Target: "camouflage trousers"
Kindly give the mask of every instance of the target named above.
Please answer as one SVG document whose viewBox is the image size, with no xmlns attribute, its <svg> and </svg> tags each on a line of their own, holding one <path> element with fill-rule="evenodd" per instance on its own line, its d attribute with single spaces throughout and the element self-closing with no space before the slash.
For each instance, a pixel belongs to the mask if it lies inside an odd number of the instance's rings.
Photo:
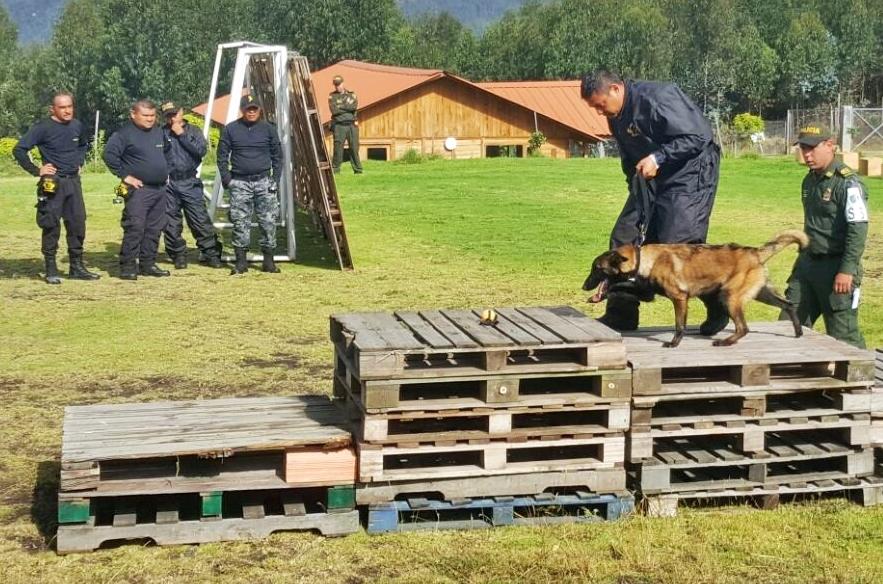
<svg viewBox="0 0 883 584">
<path fill-rule="evenodd" d="M 232 180 L 229 185 L 229 217 L 233 226 L 232 233 L 232 244 L 234 248 L 249 248 L 251 241 L 251 226 L 252 216 L 256 215 L 258 225 L 261 231 L 260 245 L 262 249 L 276 249 L 276 225 L 279 215 L 280 206 L 277 194 L 272 192 L 270 188 L 273 183 L 269 177 L 255 181 Z"/>
</svg>

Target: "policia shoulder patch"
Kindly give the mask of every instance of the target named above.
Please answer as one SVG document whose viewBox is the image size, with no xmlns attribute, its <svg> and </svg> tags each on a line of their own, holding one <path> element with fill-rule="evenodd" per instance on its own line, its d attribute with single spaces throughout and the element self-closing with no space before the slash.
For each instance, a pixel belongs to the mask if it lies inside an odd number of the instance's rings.
<svg viewBox="0 0 883 584">
<path fill-rule="evenodd" d="M 868 221 L 868 217 L 867 208 L 865 204 L 861 186 L 851 186 L 847 188 L 847 198 L 845 210 L 845 215 L 847 223 L 859 223 Z"/>
</svg>

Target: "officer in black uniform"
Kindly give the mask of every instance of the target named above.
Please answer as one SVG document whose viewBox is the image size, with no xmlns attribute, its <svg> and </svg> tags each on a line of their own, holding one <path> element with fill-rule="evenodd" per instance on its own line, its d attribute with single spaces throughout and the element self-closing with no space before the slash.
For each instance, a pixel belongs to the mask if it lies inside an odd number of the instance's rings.
<svg viewBox="0 0 883 584">
<path fill-rule="evenodd" d="M 164 152 L 165 145 L 162 130 L 156 126 L 156 107 L 150 100 L 139 100 L 132 106 L 130 114 L 131 121 L 111 136 L 105 147 L 104 160 L 110 170 L 129 188 L 122 216 L 123 239 L 120 251 L 120 279 L 136 280 L 139 275 L 161 277 L 171 275 L 168 271 L 156 267 L 156 260 L 159 237 L 166 223 L 168 168 Z"/>
<path fill-rule="evenodd" d="M 83 262 L 83 249 L 86 215 L 79 173 L 89 147 L 89 136 L 80 121 L 74 118 L 74 103 L 72 95 L 66 92 L 58 92 L 53 98 L 49 109 L 50 117 L 35 124 L 19 141 L 14 148 L 13 155 L 21 167 L 32 175 L 41 177 L 38 186 L 37 225 L 42 228 L 42 251 L 45 263 L 45 281 L 50 284 L 60 284 L 56 256 L 61 229 L 60 220 L 64 221 L 70 263 L 69 278 L 81 280 L 98 280 L 100 276 L 87 270 Z M 29 157 L 29 151 L 35 147 L 39 149 L 43 166 L 37 167 Z"/>
<path fill-rule="evenodd" d="M 607 118 L 620 150 L 622 169 L 630 186 L 638 182 L 633 180 L 636 173 L 649 182 L 645 198 L 633 188 L 612 231 L 610 245 L 654 243 L 705 243 L 719 177 L 720 149 L 713 139 L 712 129 L 699 108 L 674 84 L 626 80 L 608 71 L 598 71 L 582 78 L 581 95 L 588 104 Z M 647 299 L 653 295 L 636 283 L 628 282 L 610 289 L 605 315 L 599 320 L 617 330 L 634 330 L 638 326 L 639 298 Z M 729 323 L 726 307 L 717 295 L 701 297 L 708 311 L 708 319 L 699 327 L 702 335 L 714 335 Z"/>
<path fill-rule="evenodd" d="M 205 263 L 214 268 L 218 268 L 222 265 L 220 254 L 222 247 L 206 209 L 202 181 L 195 175 L 207 150 L 207 143 L 201 132 L 184 120 L 183 110 L 170 101 L 161 105 L 161 112 L 166 122 L 163 131 L 165 143 L 165 155 L 169 170 L 167 222 L 164 232 L 165 248 L 176 269 L 187 268 L 187 254 L 186 243 L 182 236 L 183 228 L 182 213 Z"/>
</svg>

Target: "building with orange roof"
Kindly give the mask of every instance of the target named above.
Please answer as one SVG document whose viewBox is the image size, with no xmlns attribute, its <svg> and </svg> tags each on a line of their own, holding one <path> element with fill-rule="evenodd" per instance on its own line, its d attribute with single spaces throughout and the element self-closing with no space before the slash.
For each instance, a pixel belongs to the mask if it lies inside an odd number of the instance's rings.
<svg viewBox="0 0 883 584">
<path fill-rule="evenodd" d="M 526 156 L 529 137 L 536 131 L 542 132 L 547 139 L 540 152 L 549 157 L 565 157 L 584 154 L 587 146 L 610 138 L 610 133 L 606 118 L 599 115 L 580 98 L 579 81 L 507 82 L 475 83 L 442 70 L 406 68 L 345 60 L 311 74 L 322 119 L 327 128 L 330 118 L 327 96 L 333 87 L 332 80 L 335 76 L 343 76 L 345 87 L 356 92 L 359 100 L 360 153 L 363 159 L 394 160 L 412 149 L 424 154 L 436 154 L 451 158 L 473 158 L 504 155 Z M 216 102 L 214 112 L 227 112 L 223 104 Z M 205 114 L 204 104 L 193 109 L 195 113 Z"/>
</svg>

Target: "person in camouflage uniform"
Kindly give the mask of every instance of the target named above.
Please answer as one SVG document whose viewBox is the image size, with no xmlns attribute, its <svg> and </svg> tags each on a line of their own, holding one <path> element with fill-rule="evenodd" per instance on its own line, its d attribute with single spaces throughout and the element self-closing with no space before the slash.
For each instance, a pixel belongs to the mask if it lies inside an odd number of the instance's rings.
<svg viewBox="0 0 883 584">
<path fill-rule="evenodd" d="M 232 239 L 236 260 L 231 274 L 241 274 L 248 271 L 247 254 L 251 239 L 251 217 L 255 214 L 261 231 L 260 244 L 263 256 L 262 271 L 276 274 L 280 271 L 274 262 L 276 243 L 276 226 L 279 216 L 278 182 L 281 172 L 281 147 L 275 126 L 261 119 L 261 109 L 251 95 L 241 98 L 242 118 L 227 125 L 223 130 L 218 149 L 218 164 L 222 185 L 229 190 L 230 209 L 229 214 L 233 228 Z"/>
<path fill-rule="evenodd" d="M 357 117 L 358 101 L 356 94 L 343 86 L 343 77 L 335 76 L 333 80 L 334 89 L 329 96 L 329 105 L 331 113 L 331 125 L 333 136 L 333 154 L 332 165 L 334 173 L 339 173 L 343 158 L 344 141 L 348 142 L 350 153 L 350 160 L 355 174 L 361 174 L 363 170 L 359 155 L 359 133 Z"/>
<path fill-rule="evenodd" d="M 835 338 L 860 348 L 865 348 L 865 341 L 858 325 L 858 310 L 862 272 L 861 259 L 865 246 L 868 230 L 867 191 L 852 169 L 835 159 L 835 147 L 830 133 L 819 127 L 808 127 L 801 130 L 797 141 L 809 170 L 802 184 L 802 199 L 804 210 L 804 229 L 810 239 L 810 245 L 799 254 L 788 282 L 787 298 L 797 306 L 798 316 L 805 325 L 811 327 L 819 316 L 823 317 L 827 334 Z"/>
</svg>

